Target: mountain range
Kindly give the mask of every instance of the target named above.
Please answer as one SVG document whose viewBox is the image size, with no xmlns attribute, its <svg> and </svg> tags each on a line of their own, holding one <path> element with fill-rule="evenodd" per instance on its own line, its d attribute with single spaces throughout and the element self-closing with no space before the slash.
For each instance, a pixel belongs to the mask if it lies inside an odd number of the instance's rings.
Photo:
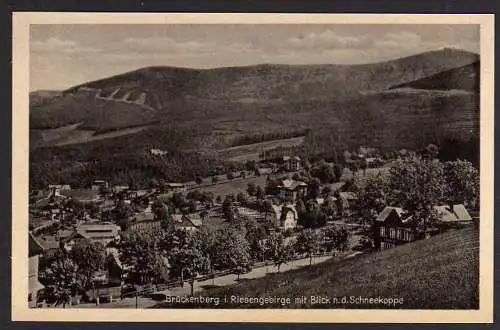
<svg viewBox="0 0 500 330">
<path fill-rule="evenodd" d="M 290 134 L 306 130 L 335 132 L 336 138 L 347 146 L 368 145 L 388 150 L 396 148 L 420 148 L 424 145 L 451 138 L 466 141 L 479 136 L 479 55 L 457 49 L 445 48 L 385 62 L 354 65 L 289 65 L 267 64 L 250 66 L 207 69 L 193 69 L 170 67 L 149 67 L 72 87 L 63 91 L 43 91 L 30 93 L 30 146 L 32 150 L 51 148 L 51 154 L 57 153 L 58 148 L 82 148 L 82 144 L 102 148 L 109 148 L 132 141 L 137 150 L 151 147 L 208 152 L 235 145 L 235 141 L 249 135 L 276 133 Z"/>
</svg>

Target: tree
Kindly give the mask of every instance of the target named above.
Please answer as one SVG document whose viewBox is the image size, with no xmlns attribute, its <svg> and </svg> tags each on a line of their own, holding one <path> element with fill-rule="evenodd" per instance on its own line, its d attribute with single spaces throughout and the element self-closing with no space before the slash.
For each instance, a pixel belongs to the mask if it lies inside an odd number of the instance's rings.
<svg viewBox="0 0 500 330">
<path fill-rule="evenodd" d="M 193 200 L 190 200 L 187 204 L 187 206 L 189 213 L 193 213 L 197 211 L 197 202 Z"/>
<path fill-rule="evenodd" d="M 335 199 L 335 204 L 338 218 L 339 217 L 343 217 L 344 215 L 344 202 L 342 197 L 341 196 L 339 191 L 336 191 L 334 195 Z"/>
<path fill-rule="evenodd" d="M 359 168 L 359 164 L 358 160 L 352 160 L 348 162 L 348 166 L 350 171 L 352 172 L 352 176 L 355 177 L 357 172 Z"/>
<path fill-rule="evenodd" d="M 220 237 L 219 232 L 214 230 L 210 226 L 203 225 L 195 234 L 195 240 L 199 249 L 206 257 L 208 259 L 210 272 L 213 277 L 215 269 L 219 268 L 219 262 L 217 245 L 219 241 Z"/>
<path fill-rule="evenodd" d="M 325 198 L 326 198 L 331 195 L 332 191 L 330 186 L 325 186 L 322 191 L 321 194 L 322 197 Z"/>
<path fill-rule="evenodd" d="M 299 221 L 302 226 L 306 228 L 316 228 L 324 226 L 326 223 L 326 217 L 317 203 L 313 200 L 308 200 L 305 205 L 306 213 L 301 217 L 299 217 Z"/>
<path fill-rule="evenodd" d="M 309 192 L 309 198 L 312 199 L 318 198 L 320 195 L 320 189 L 321 185 L 320 181 L 316 178 L 312 179 L 314 180 L 311 180 L 308 186 Z"/>
<path fill-rule="evenodd" d="M 229 228 L 221 230 L 217 240 L 217 255 L 219 267 L 226 269 L 232 269 L 237 273 L 239 281 L 240 274 L 250 270 L 250 247 L 248 242 L 240 231 Z"/>
<path fill-rule="evenodd" d="M 265 193 L 269 195 L 277 195 L 279 191 L 278 188 L 279 184 L 277 180 L 272 179 L 268 177 L 268 179 L 266 182 Z"/>
<path fill-rule="evenodd" d="M 95 272 L 103 268 L 105 264 L 105 258 L 106 254 L 104 246 L 100 243 L 90 241 L 85 239 L 81 239 L 72 247 L 70 254 L 71 258 L 77 266 L 77 278 L 80 291 L 84 292 L 92 287 L 92 279 Z"/>
<path fill-rule="evenodd" d="M 77 275 L 78 267 L 74 261 L 64 252 L 60 252 L 56 254 L 54 259 L 46 271 L 47 280 L 51 283 L 49 293 L 55 301 L 55 305 L 57 306 L 62 304 L 64 309 L 76 292 L 77 284 Z"/>
<path fill-rule="evenodd" d="M 296 205 L 295 205 L 298 216 L 298 218 L 301 218 L 305 216 L 307 212 L 307 210 L 303 200 L 302 199 L 298 199 L 296 202 Z"/>
<path fill-rule="evenodd" d="M 264 191 L 260 185 L 259 184 L 256 188 L 256 192 L 255 195 L 258 200 L 260 200 L 264 199 Z"/>
<path fill-rule="evenodd" d="M 247 203 L 247 199 L 246 195 L 242 192 L 239 192 L 237 195 L 237 200 L 241 205 L 245 206 Z"/>
<path fill-rule="evenodd" d="M 161 236 L 150 232 L 146 233 L 137 231 L 126 233 L 123 235 L 119 246 L 119 251 L 120 261 L 125 265 L 130 267 L 135 275 L 137 275 L 138 282 L 143 282 L 152 278 L 156 281 L 166 281 L 165 272 L 159 270 L 162 268 L 166 269 L 167 265 L 165 257 L 167 257 L 161 253 L 160 245 L 162 237 Z"/>
<path fill-rule="evenodd" d="M 325 214 L 328 217 L 333 217 L 335 214 L 335 205 L 331 198 L 326 197 L 322 205 L 320 206 L 321 212 Z"/>
<path fill-rule="evenodd" d="M 246 172 L 245 171 L 241 171 L 240 173 L 240 177 L 244 179 L 245 177 L 246 179 Z"/>
<path fill-rule="evenodd" d="M 256 190 L 257 192 L 256 185 L 254 183 L 250 182 L 247 185 L 247 192 L 249 196 L 255 196 Z"/>
<path fill-rule="evenodd" d="M 222 211 L 224 218 L 228 221 L 232 222 L 236 219 L 234 207 L 234 200 L 231 195 L 226 195 L 226 196 L 222 205 Z"/>
<path fill-rule="evenodd" d="M 151 206 L 151 209 L 154 214 L 156 220 L 164 221 L 168 219 L 169 213 L 168 207 L 163 203 L 159 200 L 158 199 L 154 200 Z"/>
<path fill-rule="evenodd" d="M 249 244 L 250 250 L 250 255 L 253 260 L 258 261 L 264 261 L 265 257 L 265 251 L 261 242 L 267 237 L 267 233 L 266 229 L 264 225 L 256 221 L 255 218 L 249 218 L 245 223 L 245 238 Z"/>
<path fill-rule="evenodd" d="M 212 176 L 211 180 L 213 184 L 216 184 L 218 181 L 218 177 L 216 176 Z"/>
<path fill-rule="evenodd" d="M 191 233 L 185 232 L 184 241 L 171 251 L 171 255 L 170 259 L 172 268 L 174 268 L 181 277 L 182 280 L 189 279 L 191 286 L 191 295 L 194 295 L 194 284 L 197 277 L 210 269 L 210 261 L 208 255 L 202 249 L 199 237 Z"/>
<path fill-rule="evenodd" d="M 312 263 L 312 259 L 315 253 L 317 253 L 320 251 L 321 245 L 323 238 L 320 231 L 315 231 L 311 229 L 305 229 L 297 236 L 297 240 L 295 242 L 295 251 L 299 253 L 304 254 L 309 257 L 310 262 L 310 266 Z"/>
<path fill-rule="evenodd" d="M 433 207 L 442 201 L 445 189 L 445 185 L 443 167 L 439 161 L 423 159 L 417 156 L 411 156 L 406 159 L 396 161 L 390 170 L 389 179 L 391 192 L 390 199 L 390 203 L 394 205 L 399 205 L 416 219 L 421 219 L 421 225 L 425 228 L 434 223 L 437 219 L 437 214 Z"/>
<path fill-rule="evenodd" d="M 203 179 L 199 176 L 196 176 L 195 181 L 196 184 L 199 185 L 203 183 Z"/>
<path fill-rule="evenodd" d="M 324 238 L 323 245 L 324 249 L 328 252 L 343 252 L 347 250 L 349 246 L 349 242 L 350 234 L 348 230 L 342 227 L 338 228 L 334 226 L 329 226 L 324 229 Z"/>
<path fill-rule="evenodd" d="M 232 172 L 228 172 L 226 176 L 228 180 L 233 180 L 234 178 L 234 174 Z"/>
<path fill-rule="evenodd" d="M 182 193 L 180 192 L 174 192 L 171 198 L 171 201 L 173 205 L 176 209 L 180 209 L 184 207 L 186 205 L 186 201 Z"/>
<path fill-rule="evenodd" d="M 254 160 L 250 160 L 246 162 L 245 166 L 246 170 L 252 172 L 250 171 L 254 171 L 257 169 L 256 162 Z"/>
<path fill-rule="evenodd" d="M 260 170 L 257 166 L 254 171 L 255 176 L 260 176 L 261 174 Z"/>
<path fill-rule="evenodd" d="M 116 207 L 112 210 L 112 215 L 115 221 L 119 222 L 123 219 L 129 219 L 132 214 L 132 210 L 131 206 L 127 204 L 122 200 L 117 203 Z"/>
<path fill-rule="evenodd" d="M 202 209 L 200 213 L 200 218 L 201 216 L 202 221 L 204 221 L 208 215 L 208 213 L 207 209 Z"/>
<path fill-rule="evenodd" d="M 323 183 L 333 183 L 335 180 L 335 174 L 334 170 L 332 166 L 323 161 L 321 161 L 319 167 L 314 168 L 311 170 L 311 174 L 313 177 L 317 177 Z"/>
<path fill-rule="evenodd" d="M 265 214 L 264 216 L 264 220 L 267 221 L 267 217 L 270 211 L 271 213 L 272 209 L 272 204 L 269 200 L 265 199 L 267 200 L 263 200 L 262 205 L 262 209 Z"/>
<path fill-rule="evenodd" d="M 366 226 L 372 226 L 377 216 L 387 204 L 389 189 L 389 183 L 387 177 L 381 173 L 376 174 L 369 174 L 366 178 L 364 184 L 357 180 L 354 181 L 354 187 L 353 191 L 357 196 L 356 202 L 354 206 L 354 209 L 361 222 Z"/>
<path fill-rule="evenodd" d="M 446 185 L 445 190 L 446 199 L 451 203 L 457 204 L 459 203 L 463 203 L 467 206 L 474 208 L 478 206 L 479 199 L 480 185 L 479 187 L 480 179 L 478 168 L 475 168 L 471 162 L 462 160 L 456 160 L 456 161 L 444 163 L 444 172 Z"/>
<path fill-rule="evenodd" d="M 363 175 L 365 176 L 366 174 L 366 170 L 368 166 L 368 164 L 366 158 L 365 159 L 364 157 L 360 159 L 359 166 L 363 171 Z"/>
<path fill-rule="evenodd" d="M 270 259 L 278 269 L 279 273 L 281 265 L 288 263 L 291 259 L 291 249 L 286 243 L 283 236 L 280 232 L 272 232 L 268 237 L 265 244 L 266 255 L 268 259 Z"/>
<path fill-rule="evenodd" d="M 435 159 L 438 157 L 439 153 L 439 149 L 436 145 L 432 144 L 430 144 L 424 149 L 423 153 L 423 157 L 427 159 Z"/>
</svg>

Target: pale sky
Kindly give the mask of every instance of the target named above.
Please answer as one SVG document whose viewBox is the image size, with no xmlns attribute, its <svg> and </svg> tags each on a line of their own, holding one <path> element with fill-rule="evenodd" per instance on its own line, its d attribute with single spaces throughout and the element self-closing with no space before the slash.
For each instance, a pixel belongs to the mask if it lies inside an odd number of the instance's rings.
<svg viewBox="0 0 500 330">
<path fill-rule="evenodd" d="M 265 63 L 284 64 L 353 64 L 383 61 L 446 47 L 452 47 L 479 53 L 479 26 L 467 24 L 461 25 L 396 25 L 392 24 L 360 25 L 339 24 L 335 25 L 230 25 L 76 25 L 31 25 L 30 48 L 30 90 L 62 90 L 75 85 L 148 66 L 170 66 L 200 68 L 252 65 Z"/>
</svg>

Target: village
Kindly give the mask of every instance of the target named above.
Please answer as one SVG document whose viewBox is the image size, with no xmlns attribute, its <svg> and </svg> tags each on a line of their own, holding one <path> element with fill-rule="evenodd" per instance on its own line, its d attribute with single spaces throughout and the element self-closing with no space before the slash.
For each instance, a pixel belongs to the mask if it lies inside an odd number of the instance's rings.
<svg viewBox="0 0 500 330">
<path fill-rule="evenodd" d="M 104 179 L 97 177 L 89 188 L 75 188 L 63 183 L 49 185 L 46 189 L 30 192 L 29 247 L 29 307 L 66 307 L 87 304 L 102 306 L 117 300 L 134 299 L 137 305 L 138 296 L 150 296 L 166 290 L 186 286 L 186 295 L 193 295 L 195 282 L 234 274 L 235 279 L 257 268 L 272 265 L 278 270 L 297 260 L 303 260 L 304 267 L 313 263 L 313 259 L 340 258 L 359 253 L 373 253 L 469 226 L 477 225 L 479 210 L 479 177 L 477 169 L 466 161 L 442 162 L 437 158 L 437 146 L 431 145 L 420 153 L 401 150 L 388 157 L 369 147 L 344 153 L 342 164 L 330 163 L 322 159 L 314 161 L 290 154 L 259 162 L 247 162 L 245 170 L 183 183 L 169 183 L 152 179 L 150 187 L 131 187 L 127 185 L 111 185 Z M 417 180 L 425 175 L 427 181 Z"/>
</svg>

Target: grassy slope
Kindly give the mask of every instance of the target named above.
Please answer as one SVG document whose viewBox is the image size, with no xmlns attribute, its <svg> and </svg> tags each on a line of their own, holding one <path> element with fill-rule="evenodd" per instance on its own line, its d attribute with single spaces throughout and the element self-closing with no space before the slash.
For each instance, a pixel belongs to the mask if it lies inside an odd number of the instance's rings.
<svg viewBox="0 0 500 330">
<path fill-rule="evenodd" d="M 479 78 L 480 66 L 478 61 L 474 63 L 458 68 L 446 71 L 405 84 L 398 86 L 394 86 L 394 88 L 403 87 L 408 87 L 420 89 L 447 90 L 454 90 L 479 91 Z"/>
<path fill-rule="evenodd" d="M 240 283 L 233 286 L 206 291 L 199 295 L 221 297 L 234 295 L 246 297 L 296 297 L 316 295 L 334 297 L 351 296 L 374 297 L 403 297 L 404 304 L 398 308 L 417 309 L 478 309 L 479 257 L 479 241 L 478 232 L 470 227 L 392 249 L 356 257 L 338 262 L 332 261 L 298 270 Z M 363 305 L 312 305 L 308 303 L 304 305 L 291 304 L 290 308 L 378 308 L 383 306 Z M 224 307 L 259 308 L 259 305 L 233 306 Z M 277 304 L 262 306 L 266 308 L 281 307 Z"/>
</svg>

